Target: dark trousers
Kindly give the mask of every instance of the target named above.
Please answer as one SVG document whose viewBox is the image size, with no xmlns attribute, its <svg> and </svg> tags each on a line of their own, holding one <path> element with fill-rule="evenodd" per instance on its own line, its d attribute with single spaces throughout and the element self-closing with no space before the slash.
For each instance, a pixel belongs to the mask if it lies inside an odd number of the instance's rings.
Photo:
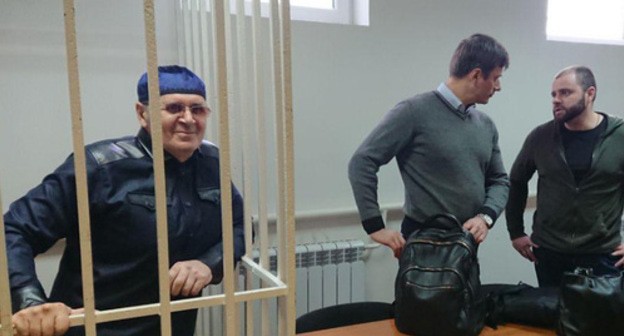
<svg viewBox="0 0 624 336">
<path fill-rule="evenodd" d="M 588 268 L 592 268 L 595 275 L 619 274 L 622 271 L 614 265 L 620 257 L 610 255 L 610 253 L 590 254 L 571 254 L 561 253 L 541 247 L 539 248 L 534 248 L 533 252 L 537 260 L 535 263 L 535 269 L 538 281 L 540 287 L 555 286 L 559 286 L 565 272 L 573 272 L 577 267 Z"/>
</svg>

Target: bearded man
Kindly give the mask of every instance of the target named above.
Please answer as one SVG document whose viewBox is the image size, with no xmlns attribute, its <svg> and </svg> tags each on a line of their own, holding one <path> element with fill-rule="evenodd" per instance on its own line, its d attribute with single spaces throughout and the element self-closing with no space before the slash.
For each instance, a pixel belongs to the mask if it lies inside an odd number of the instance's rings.
<svg viewBox="0 0 624 336">
<path fill-rule="evenodd" d="M 559 286 L 564 272 L 573 272 L 576 267 L 592 268 L 595 275 L 618 274 L 624 264 L 624 247 L 620 233 L 624 199 L 624 130 L 622 119 L 595 111 L 593 106 L 597 90 L 595 78 L 591 70 L 584 66 L 571 66 L 562 70 L 555 76 L 552 87 L 553 120 L 539 126 L 529 134 L 511 169 L 510 176 L 510 193 L 506 211 L 507 225 L 513 247 L 525 258 L 534 263 L 539 286 Z M 527 201 L 528 189 L 527 183 L 537 170 L 538 175 L 537 206 L 533 218 L 532 233 L 530 237 L 525 233 L 523 217 Z"/>
</svg>

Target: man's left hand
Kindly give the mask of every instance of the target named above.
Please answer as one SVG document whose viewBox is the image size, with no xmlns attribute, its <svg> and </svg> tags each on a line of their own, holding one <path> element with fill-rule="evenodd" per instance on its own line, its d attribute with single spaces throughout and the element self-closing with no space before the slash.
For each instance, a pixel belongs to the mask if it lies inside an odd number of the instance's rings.
<svg viewBox="0 0 624 336">
<path fill-rule="evenodd" d="M 203 289 L 209 284 L 212 279 L 212 273 L 210 268 L 199 260 L 189 260 L 175 263 L 169 271 L 171 296 L 181 296 L 186 297 L 199 295 Z"/>
<path fill-rule="evenodd" d="M 615 250 L 612 254 L 614 256 L 618 256 L 620 257 L 619 261 L 616 262 L 615 266 L 618 267 L 624 267 L 624 244 L 620 244 Z"/>
<path fill-rule="evenodd" d="M 477 243 L 481 243 L 486 239 L 489 229 L 485 220 L 478 216 L 476 216 L 466 221 L 463 225 L 464 229 L 468 230 L 472 234 L 475 239 Z"/>
<path fill-rule="evenodd" d="M 70 327 L 70 323 L 69 316 L 72 314 L 83 313 L 83 311 L 74 310 L 62 303 L 58 302 L 51 302 L 25 308 L 12 315 L 13 333 L 18 336 L 29 336 L 33 335 L 44 336 L 55 336 L 64 335 Z"/>
</svg>

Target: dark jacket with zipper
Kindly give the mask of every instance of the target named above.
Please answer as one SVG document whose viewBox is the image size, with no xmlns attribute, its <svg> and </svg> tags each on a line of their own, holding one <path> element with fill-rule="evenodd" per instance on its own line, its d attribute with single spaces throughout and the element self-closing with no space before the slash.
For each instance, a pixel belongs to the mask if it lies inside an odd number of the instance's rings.
<svg viewBox="0 0 624 336">
<path fill-rule="evenodd" d="M 158 302 L 159 298 L 154 176 L 150 136 L 142 129 L 137 136 L 103 141 L 86 146 L 87 171 L 96 309 L 103 310 Z M 4 217 L 13 304 L 14 311 L 48 301 L 64 303 L 73 308 L 83 307 L 79 239 L 73 157 L 70 156 L 65 162 L 26 195 L 12 204 Z M 170 268 L 175 262 L 196 259 L 211 267 L 214 284 L 222 281 L 223 265 L 218 148 L 205 140 L 189 159 L 182 163 L 169 155 L 165 155 L 169 257 Z M 35 273 L 33 257 L 47 250 L 60 239 L 66 239 L 66 245 L 49 299 L 45 295 Z M 159 316 L 150 316 L 141 318 L 98 324 L 98 335 L 137 335 L 152 336 L 160 334 Z M 244 242 L 242 197 L 234 187 L 232 197 L 235 260 L 239 260 L 245 251 Z M 172 314 L 173 335 L 181 336 L 194 334 L 197 310 L 188 310 Z M 71 328 L 67 335 L 84 335 L 82 328 Z"/>
<path fill-rule="evenodd" d="M 621 218 L 624 204 L 624 123 L 622 119 L 604 114 L 607 119 L 607 128 L 599 137 L 593 150 L 591 166 L 586 175 L 577 184 L 572 173 L 567 164 L 561 139 L 559 124 L 553 121 L 540 125 L 530 133 L 513 165 L 510 174 L 511 189 L 506 212 L 507 225 L 512 240 L 525 235 L 523 218 L 528 192 L 527 184 L 535 172 L 538 171 L 537 208 L 533 217 L 533 232 L 531 238 L 539 246 L 564 253 L 580 254 L 593 253 L 611 253 L 620 243 Z"/>
</svg>

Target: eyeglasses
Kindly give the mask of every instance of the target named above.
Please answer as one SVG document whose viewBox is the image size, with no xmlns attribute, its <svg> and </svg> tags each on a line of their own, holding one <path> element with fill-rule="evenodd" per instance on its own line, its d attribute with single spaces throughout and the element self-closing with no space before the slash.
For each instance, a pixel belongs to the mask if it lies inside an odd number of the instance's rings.
<svg viewBox="0 0 624 336">
<path fill-rule="evenodd" d="M 192 115 L 204 115 L 209 113 L 210 109 L 206 106 L 201 104 L 197 104 L 189 106 L 185 105 L 181 103 L 172 103 L 165 105 L 162 109 L 172 114 L 176 114 L 187 111 L 185 109 L 189 109 Z"/>
</svg>

